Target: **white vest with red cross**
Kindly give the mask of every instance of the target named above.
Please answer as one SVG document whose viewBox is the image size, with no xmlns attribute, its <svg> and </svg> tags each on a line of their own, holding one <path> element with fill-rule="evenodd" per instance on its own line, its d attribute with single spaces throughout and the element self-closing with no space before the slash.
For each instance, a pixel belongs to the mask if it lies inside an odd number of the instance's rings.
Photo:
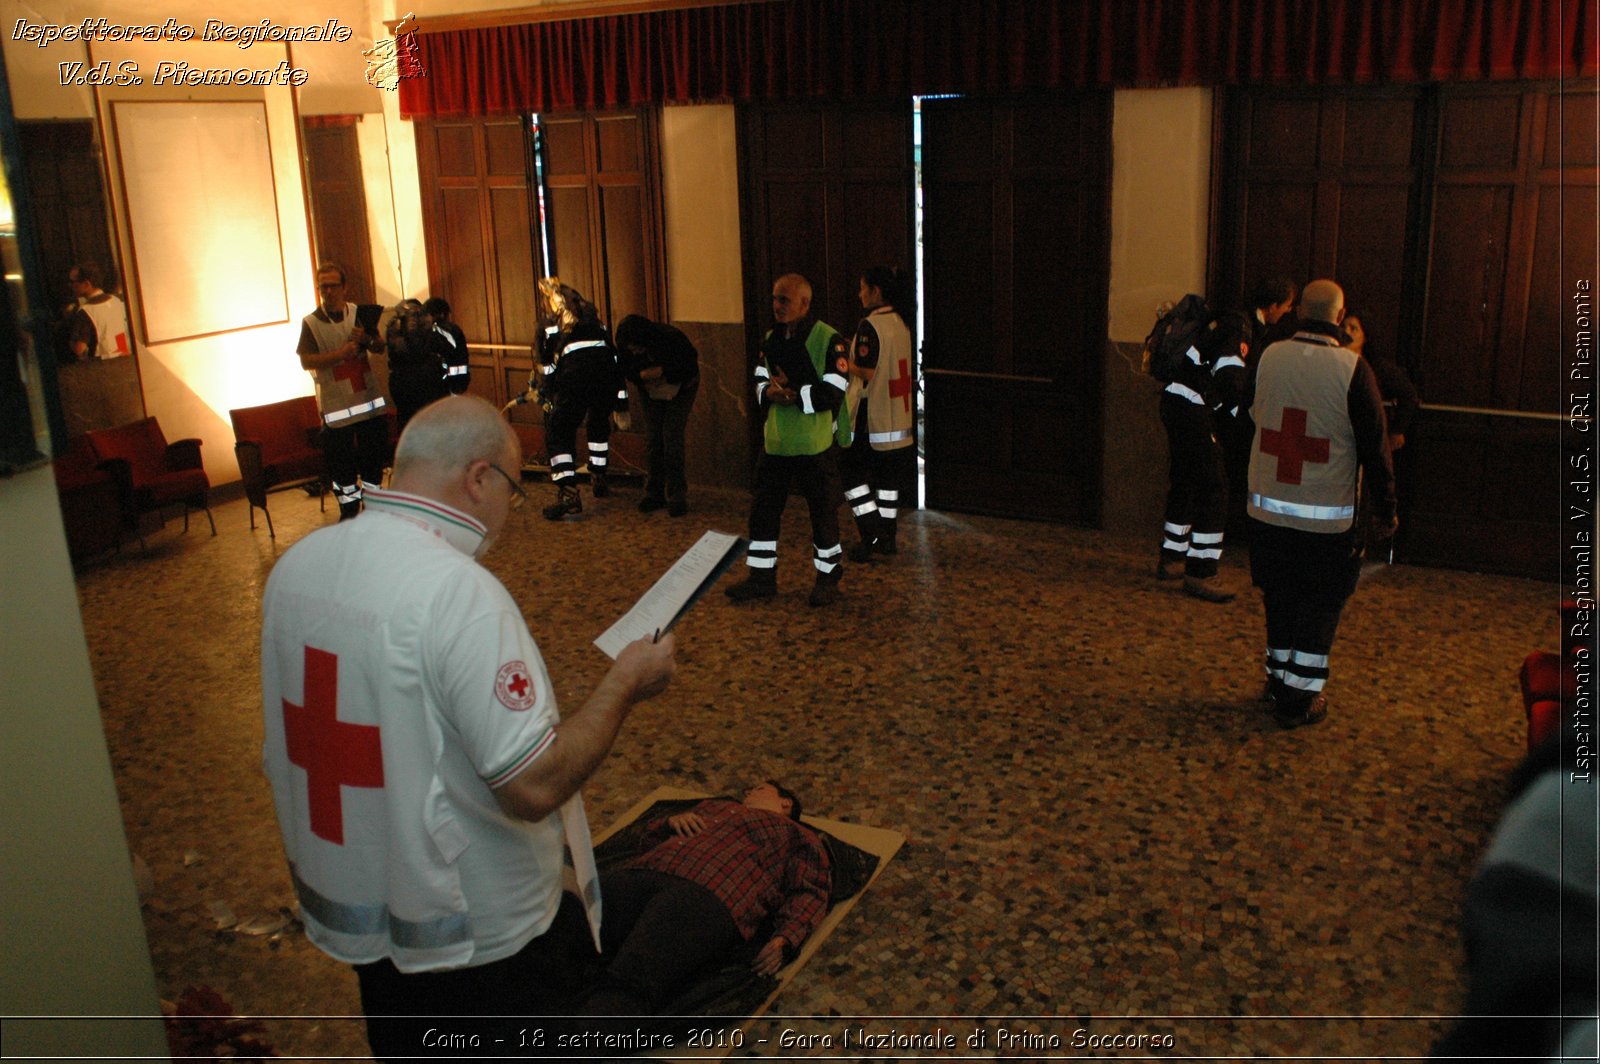
<svg viewBox="0 0 1600 1064">
<path fill-rule="evenodd" d="M 876 332 L 879 344 L 878 359 L 874 375 L 866 387 L 868 402 L 868 441 L 873 450 L 884 451 L 900 449 L 914 444 L 914 383 L 912 342 L 908 328 L 894 308 L 882 307 L 874 310 L 868 319 Z"/>
<path fill-rule="evenodd" d="M 363 355 L 331 366 L 323 366 L 312 371 L 320 410 L 324 423 L 331 428 L 338 428 L 358 423 L 385 413 L 386 398 L 368 359 Z M 347 304 L 339 322 L 326 320 L 320 311 L 307 316 L 304 321 L 321 353 L 326 354 L 337 350 L 347 342 L 354 327 L 357 308 L 355 304 Z"/>
<path fill-rule="evenodd" d="M 487 533 L 481 522 L 431 500 L 388 490 L 369 489 L 361 517 L 313 532 L 291 548 L 273 569 L 264 597 L 261 660 L 264 734 L 263 757 L 307 937 L 330 956 L 355 965 L 389 958 L 403 972 L 484 964 L 510 956 L 550 926 L 561 898 L 564 832 L 559 814 L 532 823 L 509 817 L 499 806 L 494 792 L 552 747 L 559 717 L 548 674 L 516 603 L 497 580 L 472 558 Z"/>
<path fill-rule="evenodd" d="M 100 295 L 80 303 L 80 309 L 89 319 L 96 333 L 96 342 L 92 357 L 103 360 L 132 355 L 132 348 L 125 306 L 120 299 L 113 295 L 102 293 Z"/>
<path fill-rule="evenodd" d="M 1266 349 L 1259 365 L 1252 415 L 1256 425 L 1249 464 L 1247 513 L 1263 523 L 1321 533 L 1343 532 L 1352 526 L 1356 507 L 1359 470 L 1356 442 L 1349 415 L 1349 390 L 1360 356 L 1338 346 L 1334 338 L 1303 331 Z"/>
</svg>

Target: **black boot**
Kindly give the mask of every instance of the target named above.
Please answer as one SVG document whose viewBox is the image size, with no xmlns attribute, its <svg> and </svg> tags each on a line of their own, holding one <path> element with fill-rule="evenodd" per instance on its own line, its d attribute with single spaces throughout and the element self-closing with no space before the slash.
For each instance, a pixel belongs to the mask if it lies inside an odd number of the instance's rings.
<svg viewBox="0 0 1600 1064">
<path fill-rule="evenodd" d="M 609 484 L 605 469 L 595 470 L 591 468 L 591 475 L 590 480 L 592 493 L 596 499 L 609 496 Z"/>
<path fill-rule="evenodd" d="M 876 544 L 879 538 L 879 531 L 881 520 L 876 513 L 869 513 L 865 515 L 856 517 L 856 524 L 861 541 L 847 552 L 847 556 L 852 562 L 863 563 L 870 562 L 876 551 Z"/>
<path fill-rule="evenodd" d="M 777 593 L 775 575 L 775 570 L 751 568 L 745 580 L 726 589 L 725 593 L 732 601 L 741 602 L 775 597 Z"/>
<path fill-rule="evenodd" d="M 576 486 L 564 483 L 558 486 L 558 494 L 557 501 L 551 505 L 545 507 L 542 512 L 545 518 L 552 521 L 559 520 L 570 514 L 577 514 L 582 512 L 581 498 Z"/>
<path fill-rule="evenodd" d="M 818 574 L 815 584 L 808 597 L 808 604 L 812 607 L 822 607 L 832 605 L 839 597 L 838 587 L 842 573 L 837 567 L 831 574 Z"/>
</svg>

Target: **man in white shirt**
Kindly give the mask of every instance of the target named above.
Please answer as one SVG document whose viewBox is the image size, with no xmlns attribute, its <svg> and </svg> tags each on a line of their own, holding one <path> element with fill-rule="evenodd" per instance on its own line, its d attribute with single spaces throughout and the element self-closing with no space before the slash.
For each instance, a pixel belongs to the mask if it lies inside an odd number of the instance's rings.
<svg viewBox="0 0 1600 1064">
<path fill-rule="evenodd" d="M 313 532 L 285 554 L 268 582 L 263 609 L 264 760 L 308 937 L 325 952 L 356 967 L 374 1055 L 383 1060 L 425 1051 L 422 1035 L 444 1015 L 546 1017 L 568 1012 L 577 969 L 595 954 L 584 901 L 562 891 L 563 843 L 581 871 L 592 858 L 578 790 L 604 757 L 632 706 L 665 690 L 674 671 L 673 637 L 629 645 L 581 708 L 562 720 L 546 668 L 514 599 L 477 560 L 526 497 L 509 470 L 521 470 L 520 442 L 495 407 L 474 396 L 455 396 L 437 402 L 414 417 L 399 444 L 391 490 L 370 489 L 362 517 Z"/>
<path fill-rule="evenodd" d="M 92 263 L 80 263 L 69 270 L 69 285 L 77 302 L 77 309 L 71 314 L 68 324 L 68 342 L 75 360 L 99 359 L 104 360 L 129 356 L 133 351 L 125 304 L 118 297 L 102 290 L 103 276 L 98 266 Z"/>
</svg>

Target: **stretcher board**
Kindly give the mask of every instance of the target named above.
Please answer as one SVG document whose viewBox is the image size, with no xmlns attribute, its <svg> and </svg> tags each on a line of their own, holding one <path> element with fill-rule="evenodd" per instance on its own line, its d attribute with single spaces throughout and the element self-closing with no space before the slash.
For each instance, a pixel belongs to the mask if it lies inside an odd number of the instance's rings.
<svg viewBox="0 0 1600 1064">
<path fill-rule="evenodd" d="M 803 814 L 801 821 L 878 858 L 878 865 L 864 886 L 851 897 L 835 905 L 792 960 L 777 973 L 775 988 L 737 1029 L 747 1032 L 754 1021 L 767 1013 L 777 998 L 882 874 L 885 867 L 906 841 L 906 836 L 893 830 L 859 825 Z M 656 802 L 716 797 L 706 793 L 665 786 L 654 790 L 593 839 L 597 846 L 641 816 Z M 696 1055 L 662 1059 L 697 1061 L 722 1059 L 736 1048 L 731 1045 L 719 1051 L 707 1051 Z"/>
</svg>

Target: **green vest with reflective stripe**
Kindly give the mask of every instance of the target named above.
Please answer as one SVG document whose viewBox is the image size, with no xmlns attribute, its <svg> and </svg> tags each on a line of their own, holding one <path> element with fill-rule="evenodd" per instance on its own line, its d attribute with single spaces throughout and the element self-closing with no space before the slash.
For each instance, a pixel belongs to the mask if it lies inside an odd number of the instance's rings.
<svg viewBox="0 0 1600 1064">
<path fill-rule="evenodd" d="M 766 453 L 779 456 L 815 455 L 825 452 L 834 440 L 834 411 L 822 410 L 814 414 L 806 414 L 799 405 L 770 404 L 765 423 L 764 444 Z M 827 356 L 837 331 L 825 323 L 816 321 L 804 343 L 818 380 L 812 388 L 822 388 L 821 379 L 827 371 Z"/>
</svg>

